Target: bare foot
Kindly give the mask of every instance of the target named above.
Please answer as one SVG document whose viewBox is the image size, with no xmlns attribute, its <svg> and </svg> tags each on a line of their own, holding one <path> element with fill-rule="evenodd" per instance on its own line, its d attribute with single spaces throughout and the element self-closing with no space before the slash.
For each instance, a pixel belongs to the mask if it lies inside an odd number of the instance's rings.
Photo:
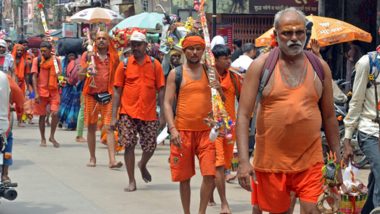
<svg viewBox="0 0 380 214">
<path fill-rule="evenodd" d="M 88 141 L 83 137 L 81 137 L 77 136 L 76 138 L 76 142 L 80 143 L 84 142 L 83 143 Z"/>
<path fill-rule="evenodd" d="M 109 165 L 110 170 L 111 169 L 115 169 L 120 168 L 123 166 L 123 163 L 119 161 L 120 162 L 116 162 L 114 163 Z"/>
<path fill-rule="evenodd" d="M 55 139 L 50 137 L 49 140 L 53 145 L 55 148 L 59 148 L 60 146 L 60 145 Z"/>
<path fill-rule="evenodd" d="M 90 167 L 96 167 L 96 159 L 94 158 L 90 158 L 90 160 L 88 164 L 85 166 Z"/>
<path fill-rule="evenodd" d="M 226 175 L 225 179 L 227 183 L 231 183 L 236 179 L 236 175 L 229 174 L 227 175 Z"/>
<path fill-rule="evenodd" d="M 22 122 L 18 122 L 18 127 L 25 127 L 24 123 Z"/>
<path fill-rule="evenodd" d="M 213 201 L 209 201 L 208 204 L 208 206 L 216 206 L 216 202 Z"/>
<path fill-rule="evenodd" d="M 140 163 L 139 161 L 138 166 L 141 172 L 142 177 L 145 183 L 148 183 L 152 181 L 151 175 L 147 169 L 148 168 L 144 167 L 142 169 L 141 165 L 141 161 Z"/>
<path fill-rule="evenodd" d="M 228 204 L 223 204 L 222 203 L 221 208 L 220 214 L 231 214 L 231 211 Z"/>
<path fill-rule="evenodd" d="M 46 139 L 42 139 L 40 145 L 42 147 L 46 147 L 47 146 L 46 141 Z"/>
<path fill-rule="evenodd" d="M 137 187 L 136 189 L 136 182 L 134 181 L 132 182 L 130 182 L 128 187 L 123 189 L 125 190 L 123 191 L 127 192 L 131 192 L 136 191 Z"/>
<path fill-rule="evenodd" d="M 1 182 L 4 183 L 10 183 L 11 181 L 9 177 L 10 176 L 5 175 L 1 177 Z"/>
</svg>

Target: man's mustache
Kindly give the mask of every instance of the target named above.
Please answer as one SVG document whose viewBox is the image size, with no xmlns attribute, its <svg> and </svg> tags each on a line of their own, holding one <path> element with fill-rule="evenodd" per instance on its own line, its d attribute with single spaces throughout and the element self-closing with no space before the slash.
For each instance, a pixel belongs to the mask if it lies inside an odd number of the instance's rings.
<svg viewBox="0 0 380 214">
<path fill-rule="evenodd" d="M 288 47 L 295 46 L 301 46 L 302 48 L 303 44 L 302 42 L 298 40 L 299 41 L 294 42 L 292 41 L 288 41 L 287 44 Z"/>
</svg>

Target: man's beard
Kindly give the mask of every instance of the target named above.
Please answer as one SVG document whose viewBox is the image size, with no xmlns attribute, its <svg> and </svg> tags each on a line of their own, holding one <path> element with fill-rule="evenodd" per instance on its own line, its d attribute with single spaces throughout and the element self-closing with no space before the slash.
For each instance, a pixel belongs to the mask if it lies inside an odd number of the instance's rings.
<svg viewBox="0 0 380 214">
<path fill-rule="evenodd" d="M 303 41 L 299 40 L 298 40 L 295 42 L 290 41 L 286 42 L 286 44 L 283 42 L 278 38 L 277 37 L 277 41 L 279 46 L 281 50 L 285 52 L 285 54 L 289 55 L 290 56 L 295 56 L 299 54 L 303 51 L 304 43 L 305 45 L 306 40 Z M 282 46 L 282 50 L 281 48 Z"/>
</svg>

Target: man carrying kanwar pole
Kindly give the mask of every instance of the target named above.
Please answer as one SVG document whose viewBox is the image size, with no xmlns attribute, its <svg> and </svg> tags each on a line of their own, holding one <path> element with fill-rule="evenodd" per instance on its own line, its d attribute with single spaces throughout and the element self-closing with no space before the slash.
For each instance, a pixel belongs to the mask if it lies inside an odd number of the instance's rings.
<svg viewBox="0 0 380 214">
<path fill-rule="evenodd" d="M 24 46 L 20 44 L 16 44 L 13 48 L 12 53 L 12 55 L 14 59 L 14 68 L 15 74 L 17 78 L 17 83 L 24 94 L 26 90 L 26 81 L 27 73 L 28 69 L 27 66 L 26 52 Z M 16 112 L 17 114 L 18 126 L 22 126 L 22 113 L 23 113 L 19 107 L 17 107 Z"/>
<path fill-rule="evenodd" d="M 116 161 L 115 154 L 115 147 L 114 132 L 110 129 L 110 125 L 112 114 L 112 102 L 110 96 L 114 92 L 112 91 L 115 71 L 119 63 L 117 52 L 110 43 L 110 39 L 107 33 L 102 31 L 96 33 L 94 50 L 87 51 L 82 56 L 81 63 L 82 70 L 79 75 L 80 80 L 85 80 L 83 91 L 84 100 L 85 104 L 84 113 L 85 124 L 88 128 L 87 139 L 90 155 L 90 159 L 87 165 L 89 167 L 96 167 L 96 157 L 95 152 L 96 144 L 96 133 L 99 113 L 101 115 L 102 123 L 104 124 L 103 129 L 106 129 L 109 160 L 109 168 L 112 169 L 122 167 L 122 162 Z M 95 69 L 95 75 L 86 78 L 88 68 L 90 63 Z M 94 57 L 94 64 L 92 64 L 91 57 Z M 100 99 L 108 96 L 108 100 Z"/>
<path fill-rule="evenodd" d="M 129 180 L 129 186 L 124 190 L 130 192 L 136 190 L 136 183 L 134 174 L 135 162 L 135 147 L 138 141 L 138 134 L 142 152 L 141 160 L 138 163 L 142 178 L 146 183 L 151 182 L 152 178 L 147 168 L 147 164 L 153 155 L 157 145 L 156 140 L 159 127 L 164 125 L 163 110 L 161 110 L 160 119 L 160 125 L 157 119 L 156 106 L 157 94 L 161 107 L 163 102 L 165 80 L 162 67 L 160 63 L 146 53 L 147 43 L 146 35 L 136 30 L 131 34 L 130 43 L 133 55 L 121 62 L 118 67 L 116 72 L 114 86 L 114 94 L 112 114 L 112 127 L 116 127 L 116 120 L 119 136 L 119 144 L 125 147 L 124 157 Z M 120 114 L 116 114 L 120 105 Z"/>
<path fill-rule="evenodd" d="M 171 136 L 170 156 L 169 160 L 170 164 L 172 181 L 180 183 L 180 193 L 183 210 L 185 214 L 190 214 L 190 200 L 191 190 L 190 183 L 191 177 L 195 175 L 195 166 L 194 157 L 198 156 L 201 173 L 203 177 L 200 193 L 200 198 L 199 213 L 202 214 L 206 213 L 207 205 L 213 190 L 215 171 L 215 144 L 209 140 L 210 128 L 204 121 L 212 110 L 211 97 L 211 92 L 205 66 L 200 62 L 205 49 L 205 42 L 203 38 L 196 34 L 191 33 L 183 40 L 182 47 L 187 61 L 182 66 L 181 74 L 182 78 L 179 88 L 179 93 L 176 92 L 176 83 L 177 69 L 171 70 L 168 76 L 164 101 L 165 116 Z M 173 111 L 173 106 L 175 99 L 177 102 L 176 106 L 176 111 Z"/>
<path fill-rule="evenodd" d="M 61 67 L 60 62 L 52 53 L 52 46 L 49 41 L 45 41 L 40 44 L 41 57 L 34 58 L 31 73 L 32 73 L 33 89 L 35 93 L 35 97 L 34 114 L 39 116 L 39 127 L 41 138 L 40 147 L 47 147 L 45 135 L 45 121 L 47 113 L 47 106 L 50 105 L 51 118 L 52 118 L 50 135 L 49 140 L 55 148 L 58 148 L 60 145 L 55 138 L 55 133 L 58 123 L 58 114 L 60 102 L 60 97 L 58 89 L 58 75 L 61 71 Z M 54 60 L 57 60 L 58 68 L 57 72 L 54 64 Z"/>
<path fill-rule="evenodd" d="M 251 64 L 244 81 L 240 98 L 236 131 L 239 156 L 239 162 L 238 177 L 240 185 L 245 189 L 252 192 L 253 213 L 260 213 L 260 209 L 272 213 L 285 213 L 289 210 L 291 201 L 290 193 L 294 192 L 300 200 L 301 210 L 305 213 L 319 213 L 317 206 L 318 198 L 323 192 L 322 173 L 323 161 L 320 130 L 323 125 L 327 140 L 332 152 L 336 154 L 336 161 L 340 163 L 339 133 L 333 105 L 332 80 L 332 75 L 327 63 L 308 52 L 303 51 L 306 38 L 306 18 L 302 12 L 294 8 L 288 8 L 277 13 L 274 20 L 275 36 L 279 47 L 272 50 L 277 52 L 272 52 L 262 55 Z M 255 104 L 262 72 L 267 60 L 274 60 L 278 59 L 268 82 L 264 88 L 257 112 L 256 131 L 256 145 L 254 155 L 253 166 L 249 163 L 248 150 L 248 131 L 249 123 Z M 337 184 L 342 183 L 341 173 L 337 172 Z M 320 65 L 318 72 L 313 63 Z M 277 57 L 270 57 L 272 53 L 277 53 Z"/>
</svg>

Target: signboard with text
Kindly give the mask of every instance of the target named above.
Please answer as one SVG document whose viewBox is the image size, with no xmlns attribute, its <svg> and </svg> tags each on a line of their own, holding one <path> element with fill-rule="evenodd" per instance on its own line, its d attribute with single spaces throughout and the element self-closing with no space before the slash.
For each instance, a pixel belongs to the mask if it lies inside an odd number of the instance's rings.
<svg viewBox="0 0 380 214">
<path fill-rule="evenodd" d="M 288 7 L 295 7 L 303 11 L 307 15 L 312 14 L 317 15 L 318 11 L 318 0 L 261 0 L 217 0 L 217 6 L 216 4 L 217 13 L 222 14 L 224 13 L 229 14 L 275 14 L 280 10 L 284 9 Z M 194 5 L 194 1 L 184 0 L 172 0 L 172 13 L 177 13 L 178 10 L 188 9 L 192 9 Z M 207 13 L 212 13 L 212 0 L 206 0 L 205 8 Z"/>
<path fill-rule="evenodd" d="M 318 15 L 318 0 L 273 0 L 269 1 L 265 0 L 250 0 L 249 9 L 250 13 L 255 14 L 274 14 L 281 10 L 286 8 L 289 7 L 294 7 L 302 11 L 307 15 L 311 14 Z"/>
</svg>

